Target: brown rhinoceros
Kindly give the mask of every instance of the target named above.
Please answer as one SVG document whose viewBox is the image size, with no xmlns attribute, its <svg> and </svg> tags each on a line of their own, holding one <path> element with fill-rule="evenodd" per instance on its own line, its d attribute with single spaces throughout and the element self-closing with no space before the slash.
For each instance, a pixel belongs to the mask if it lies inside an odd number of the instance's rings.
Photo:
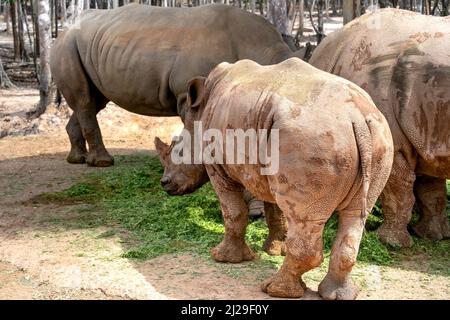
<svg viewBox="0 0 450 320">
<path fill-rule="evenodd" d="M 262 64 L 278 63 L 293 54 L 279 32 L 265 19 L 231 6 L 221 5 L 211 5 L 192 8 L 164 8 L 132 4 L 112 10 L 90 10 L 85 12 L 80 21 L 58 38 L 51 51 L 51 70 L 57 86 L 74 112 L 66 127 L 71 143 L 71 150 L 67 159 L 69 163 L 87 163 L 94 166 L 110 166 L 114 161 L 105 149 L 96 117 L 97 113 L 111 101 L 131 112 L 151 116 L 182 116 L 186 100 L 186 82 L 193 77 L 205 75 L 218 64 L 225 61 L 232 62 L 242 59 L 251 59 Z M 295 54 L 302 57 L 303 50 Z M 86 148 L 86 140 L 89 146 L 89 153 Z"/>
<path fill-rule="evenodd" d="M 446 208 L 446 178 L 450 178 L 450 18 L 433 17 L 396 9 L 384 9 L 373 13 L 364 15 L 348 24 L 344 28 L 329 35 L 315 50 L 309 63 L 320 69 L 338 75 L 355 83 L 367 91 L 388 121 L 393 137 L 395 148 L 394 162 L 391 176 L 381 197 L 384 214 L 384 222 L 377 232 L 385 243 L 402 246 L 412 246 L 412 240 L 407 230 L 415 200 L 421 214 L 420 220 L 413 228 L 417 235 L 432 239 L 440 239 L 450 237 L 450 231 Z"/>
<path fill-rule="evenodd" d="M 177 139 L 175 139 L 169 146 L 159 138 L 155 137 L 155 146 L 160 158 L 161 163 L 164 168 L 164 173 L 160 181 L 163 188 L 169 195 L 184 195 L 194 192 L 204 184 L 210 180 L 203 164 L 189 164 L 181 163 L 177 164 L 172 161 L 171 155 Z M 267 202 L 255 201 L 253 195 L 244 189 L 243 196 L 245 201 L 248 206 L 249 216 L 252 209 L 251 204 L 256 203 L 263 207 L 265 219 L 268 227 L 268 234 L 262 249 L 270 255 L 285 255 L 285 242 L 287 227 L 285 218 L 281 210 L 274 204 Z M 240 262 L 243 260 L 253 259 L 253 255 L 247 256 L 235 256 L 231 258 L 235 260 L 228 259 L 227 262 Z"/>
<path fill-rule="evenodd" d="M 291 58 L 275 65 L 263 66 L 249 60 L 242 60 L 233 64 L 221 63 L 205 78 L 198 77 L 189 82 L 186 113 L 184 138 L 173 145 L 170 158 L 193 164 L 203 146 L 202 161 L 221 205 L 225 228 L 224 240 L 210 252 L 215 260 L 235 262 L 253 258 L 253 252 L 244 241 L 247 222 L 246 206 L 242 190 L 247 189 L 259 199 L 276 204 L 287 218 L 286 257 L 280 271 L 264 283 L 262 289 L 272 296 L 287 297 L 301 297 L 304 292 L 304 285 L 300 280 L 301 275 L 319 265 L 323 261 L 322 237 L 325 223 L 336 209 L 339 215 L 339 225 L 331 256 L 329 272 L 319 286 L 319 294 L 326 299 L 354 299 L 358 291 L 349 277 L 357 256 L 366 218 L 382 190 L 389 176 L 393 158 L 393 142 L 387 121 L 364 90 L 349 81 L 319 70 L 297 58 Z M 233 132 L 240 136 L 244 134 L 259 147 L 257 151 L 251 147 L 236 148 Z M 257 162 L 237 162 L 238 154 L 244 159 L 251 159 L 259 154 Z"/>
</svg>

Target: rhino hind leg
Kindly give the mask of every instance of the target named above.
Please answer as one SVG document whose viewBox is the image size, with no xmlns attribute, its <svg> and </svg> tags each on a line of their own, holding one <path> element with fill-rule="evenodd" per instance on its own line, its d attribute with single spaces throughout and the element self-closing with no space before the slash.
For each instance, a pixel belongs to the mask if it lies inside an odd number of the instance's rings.
<svg viewBox="0 0 450 320">
<path fill-rule="evenodd" d="M 56 70 L 54 75 L 57 86 L 65 98 L 69 106 L 74 112 L 68 123 L 66 128 L 71 144 L 71 150 L 67 159 L 71 163 L 80 163 L 84 161 L 93 166 L 108 166 L 113 164 L 113 159 L 106 150 L 103 143 L 99 126 L 96 118 L 96 114 L 105 107 L 108 101 L 94 85 L 87 74 L 80 60 L 76 40 L 76 35 L 77 31 L 73 30 L 72 32 L 68 32 L 61 40 L 64 45 L 55 44 L 51 60 L 52 64 L 52 70 Z M 86 151 L 85 140 L 89 146 L 89 150 L 86 155 Z"/>
<path fill-rule="evenodd" d="M 418 236 L 432 240 L 439 240 L 450 237 L 450 229 L 446 209 L 446 198 L 447 194 L 446 185 L 446 181 L 447 180 L 428 176 L 419 176 L 416 180 L 414 188 L 416 198 L 416 202 L 418 206 L 420 215 L 419 221 L 412 227 L 414 231 Z"/>
<path fill-rule="evenodd" d="M 301 276 L 308 271 L 320 265 L 323 260 L 323 241 L 322 237 L 325 220 L 302 220 L 302 222 L 289 224 L 289 231 L 286 238 L 286 255 L 283 264 L 278 272 L 263 283 L 261 287 L 262 291 L 274 297 L 293 298 L 298 298 L 303 296 L 306 289 L 306 284 L 302 281 Z"/>
<path fill-rule="evenodd" d="M 73 113 L 69 120 L 69 121 L 66 127 L 66 130 L 68 134 L 71 145 L 71 149 L 69 154 L 66 160 L 70 163 L 76 164 L 85 163 L 87 155 L 86 142 L 85 138 L 83 137 L 79 123 L 75 113 Z"/>
<path fill-rule="evenodd" d="M 74 160 L 82 154 L 84 150 L 82 137 L 88 142 L 89 150 L 85 158 L 86 163 L 90 166 L 103 167 L 109 166 L 114 164 L 114 160 L 112 156 L 109 155 L 103 143 L 101 132 L 97 120 L 96 115 L 99 110 L 103 109 L 107 102 L 99 102 L 96 98 L 95 102 L 89 101 L 86 103 L 78 103 L 77 107 L 73 108 L 78 124 L 74 120 L 71 124 L 72 117 L 69 121 L 67 131 L 69 135 L 71 143 L 71 152 L 69 153 L 68 160 Z"/>
<path fill-rule="evenodd" d="M 381 194 L 381 200 L 384 217 L 384 221 L 377 233 L 381 241 L 387 244 L 397 247 L 409 247 L 413 245 L 413 241 L 407 229 L 408 223 L 410 222 L 412 211 L 415 201 L 413 190 L 415 178 L 415 173 L 409 167 L 406 161 L 402 155 L 399 154 L 394 157 L 394 161 L 391 173 L 384 189 Z"/>
<path fill-rule="evenodd" d="M 66 131 L 69 137 L 71 149 L 67 158 L 67 162 L 74 164 L 78 164 L 87 162 L 88 152 L 86 146 L 86 140 L 83 135 L 82 130 L 77 117 L 77 112 L 74 112 L 70 118 L 68 123 L 66 126 Z M 96 109 L 97 113 L 101 110 L 106 106 L 107 101 L 99 104 Z"/>
<path fill-rule="evenodd" d="M 286 235 L 287 231 L 287 223 L 283 213 L 281 209 L 275 204 L 264 202 L 264 208 L 265 216 L 268 227 L 269 232 L 266 240 L 263 246 L 263 250 L 270 255 L 285 255 L 286 251 L 285 244 Z"/>
<path fill-rule="evenodd" d="M 356 260 L 358 254 L 359 246 L 364 229 L 364 220 L 361 219 L 360 210 L 354 211 L 339 211 L 339 223 L 337 235 L 332 248 L 329 269 L 327 274 L 320 284 L 318 290 L 321 297 L 327 300 L 351 300 L 355 299 L 359 291 L 357 287 L 351 279 L 350 273 Z"/>
</svg>

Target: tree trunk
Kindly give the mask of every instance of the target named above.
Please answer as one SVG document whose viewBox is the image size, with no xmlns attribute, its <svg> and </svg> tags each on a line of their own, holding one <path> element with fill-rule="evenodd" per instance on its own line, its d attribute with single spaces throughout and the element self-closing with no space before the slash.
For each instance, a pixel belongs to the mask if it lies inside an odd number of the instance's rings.
<svg viewBox="0 0 450 320">
<path fill-rule="evenodd" d="M 14 53 L 14 58 L 16 61 L 20 60 L 20 48 L 18 36 L 17 23 L 16 6 L 16 2 L 12 2 L 14 3 L 10 3 L 10 14 L 12 26 L 13 35 Z"/>
<path fill-rule="evenodd" d="M 30 25 L 29 27 L 27 16 L 28 18 L 27 7 L 27 2 L 26 0 L 22 2 L 22 10 L 24 18 L 24 22 L 26 27 L 28 40 L 30 45 L 30 50 L 33 50 L 33 43 L 30 30 Z"/>
<path fill-rule="evenodd" d="M 299 42 L 300 37 L 303 36 L 304 20 L 304 0 L 299 0 L 299 25 L 296 34 L 295 39 Z M 295 21 L 294 22 L 295 24 Z"/>
<path fill-rule="evenodd" d="M 61 10 L 61 26 L 63 29 L 67 20 L 66 2 L 65 0 L 61 0 L 60 6 Z"/>
<path fill-rule="evenodd" d="M 435 13 L 435 12 L 438 6 L 439 3 L 440 2 L 435 0 L 434 6 L 433 7 L 431 11 L 431 15 L 433 15 L 434 17 Z"/>
<path fill-rule="evenodd" d="M 24 61 L 28 60 L 28 58 L 25 46 L 24 33 L 24 16 L 22 11 L 21 0 L 16 0 L 17 12 L 17 16 L 18 36 L 19 43 L 20 57 L 20 61 Z"/>
<path fill-rule="evenodd" d="M 318 0 L 317 6 L 318 14 L 318 26 L 317 43 L 319 44 L 324 37 L 324 24 L 323 13 L 325 5 L 325 0 Z"/>
<path fill-rule="evenodd" d="M 6 25 L 6 33 L 8 36 L 11 32 L 10 17 L 10 3 L 8 2 L 6 2 L 4 8 L 4 18 Z"/>
<path fill-rule="evenodd" d="M 15 86 L 10 80 L 4 69 L 1 57 L 0 58 L 0 88 L 15 88 Z"/>
<path fill-rule="evenodd" d="M 37 117 L 44 113 L 46 109 L 50 102 L 50 85 L 51 77 L 50 64 L 50 60 L 49 53 L 50 55 L 51 37 L 51 22 L 49 14 L 49 0 L 39 0 L 38 5 L 38 18 L 40 41 L 40 101 L 38 109 L 36 111 L 35 117 Z"/>
<path fill-rule="evenodd" d="M 58 6 L 59 0 L 53 0 L 54 6 L 54 20 L 55 38 L 59 37 L 58 36 Z"/>
<path fill-rule="evenodd" d="M 355 18 L 360 16 L 360 1 L 358 0 L 343 0 L 343 12 L 344 24 L 346 24 Z"/>
<path fill-rule="evenodd" d="M 53 22 L 54 16 L 54 6 L 53 4 L 54 0 L 49 0 L 50 12 L 51 29 L 51 34 L 53 39 L 54 37 L 54 26 Z"/>
<path fill-rule="evenodd" d="M 335 16 L 337 15 L 337 0 L 332 0 L 332 5 L 331 3 L 332 11 L 332 15 Z"/>
<path fill-rule="evenodd" d="M 270 20 L 272 24 L 276 27 L 281 34 L 288 34 L 287 7 L 286 0 L 268 0 L 269 2 Z"/>
<path fill-rule="evenodd" d="M 37 11 L 38 13 L 37 2 L 38 1 L 32 1 L 31 8 L 31 14 L 33 23 L 34 37 L 34 56 L 35 58 L 39 56 L 39 50 L 40 44 L 39 37 L 38 16 Z M 37 77 L 39 77 L 39 73 L 37 72 L 36 71 Z"/>
<path fill-rule="evenodd" d="M 442 11 L 441 15 L 444 16 L 448 16 L 448 10 L 449 4 L 449 0 L 442 0 Z"/>
</svg>

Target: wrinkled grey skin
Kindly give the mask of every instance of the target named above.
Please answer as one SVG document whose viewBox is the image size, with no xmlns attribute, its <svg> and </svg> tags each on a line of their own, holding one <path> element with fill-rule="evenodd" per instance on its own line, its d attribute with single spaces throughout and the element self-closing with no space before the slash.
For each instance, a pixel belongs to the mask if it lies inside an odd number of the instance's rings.
<svg viewBox="0 0 450 320">
<path fill-rule="evenodd" d="M 58 88 L 74 112 L 66 127 L 72 147 L 67 159 L 71 163 L 87 163 L 93 166 L 108 166 L 113 164 L 113 159 L 105 149 L 96 115 L 110 100 L 130 112 L 150 116 L 183 116 L 186 102 L 186 82 L 196 76 L 205 76 L 218 64 L 224 61 L 233 62 L 243 59 L 250 59 L 264 65 L 280 62 L 291 56 L 303 57 L 304 51 L 293 53 L 275 28 L 263 18 L 231 6 L 211 5 L 192 8 L 163 8 L 133 4 L 112 10 L 87 10 L 77 24 L 59 36 L 51 50 L 51 71 Z M 89 150 L 85 147 L 88 142 Z"/>
</svg>

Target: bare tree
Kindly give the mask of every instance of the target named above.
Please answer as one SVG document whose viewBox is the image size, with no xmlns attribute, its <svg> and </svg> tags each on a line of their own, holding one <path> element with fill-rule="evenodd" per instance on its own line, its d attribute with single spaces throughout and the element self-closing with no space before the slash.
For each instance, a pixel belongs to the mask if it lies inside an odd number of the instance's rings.
<svg viewBox="0 0 450 320">
<path fill-rule="evenodd" d="M 280 33 L 285 34 L 289 34 L 288 30 L 288 26 L 287 5 L 286 0 L 268 0 L 269 2 L 269 9 L 270 13 L 269 17 L 270 17 L 269 21 L 271 21 L 273 25 L 277 28 Z"/>
<path fill-rule="evenodd" d="M 40 102 L 37 110 L 35 116 L 37 117 L 45 111 L 50 102 L 50 85 L 51 77 L 50 64 L 50 60 L 49 53 L 50 55 L 51 37 L 51 22 L 49 13 L 50 11 L 49 0 L 39 0 L 38 5 L 38 23 L 39 27 L 40 49 L 40 75 L 39 79 L 40 87 Z"/>
<path fill-rule="evenodd" d="M 14 58 L 16 61 L 20 60 L 20 53 L 19 38 L 18 34 L 17 17 L 16 5 L 16 1 L 14 1 L 10 3 L 10 15 L 12 27 L 14 50 Z"/>
<path fill-rule="evenodd" d="M 1 57 L 0 58 L 0 88 L 14 88 L 15 86 L 10 80 L 4 69 Z"/>
<path fill-rule="evenodd" d="M 66 1 L 64 0 L 59 0 L 61 1 L 60 5 L 61 11 L 61 27 L 64 27 L 67 20 Z"/>
<path fill-rule="evenodd" d="M 360 16 L 360 0 L 343 0 L 343 14 L 344 24 L 348 23 L 349 22 L 359 16 Z"/>
<path fill-rule="evenodd" d="M 4 18 L 6 25 L 6 33 L 9 35 L 11 33 L 10 16 L 10 3 L 8 2 L 6 2 L 4 8 Z"/>
<path fill-rule="evenodd" d="M 19 0 L 15 0 L 17 11 L 18 41 L 20 55 L 20 59 L 22 62 L 26 60 L 28 60 L 28 58 L 25 46 L 24 33 L 24 19 L 27 19 L 24 16 L 22 9 L 21 1 Z"/>
<path fill-rule="evenodd" d="M 299 25 L 296 37 L 298 39 L 299 36 L 303 36 L 304 22 L 304 0 L 299 0 Z"/>
</svg>

